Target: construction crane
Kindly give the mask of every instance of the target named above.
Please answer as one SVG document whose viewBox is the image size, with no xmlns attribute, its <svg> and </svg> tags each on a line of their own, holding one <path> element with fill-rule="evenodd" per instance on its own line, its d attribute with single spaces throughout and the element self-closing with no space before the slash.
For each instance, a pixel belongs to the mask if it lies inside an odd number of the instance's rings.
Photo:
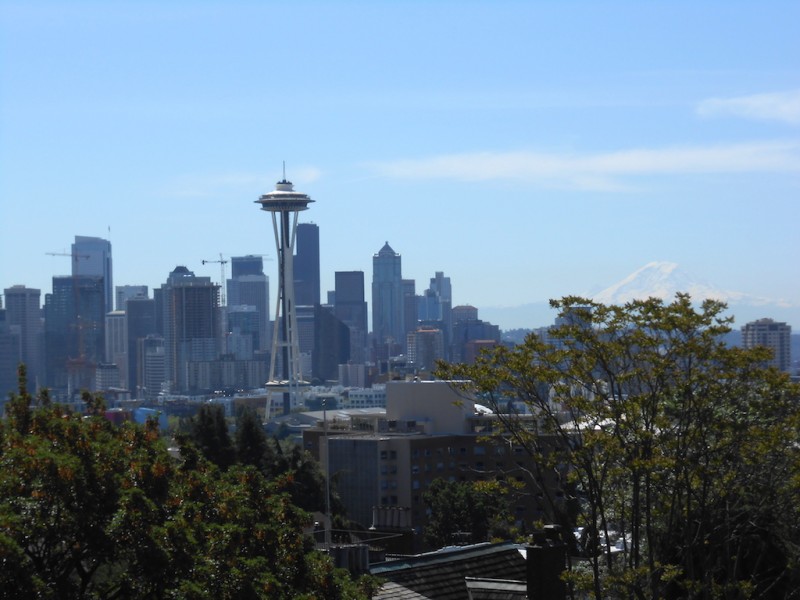
<svg viewBox="0 0 800 600">
<path fill-rule="evenodd" d="M 219 256 L 219 260 L 203 260 L 201 261 L 203 265 L 214 263 L 220 264 L 221 276 L 220 294 L 221 306 L 227 306 L 226 301 L 225 289 L 226 285 L 226 270 L 225 266 L 228 262 L 228 260 L 224 259 L 222 254 L 220 252 Z"/>
<path fill-rule="evenodd" d="M 73 263 L 77 266 L 78 259 L 91 259 L 90 255 L 85 254 L 81 254 L 73 252 L 47 252 L 46 255 L 55 256 L 67 256 L 72 257 Z M 72 274 L 77 274 L 76 272 Z M 78 269 L 74 269 L 75 271 Z"/>
</svg>

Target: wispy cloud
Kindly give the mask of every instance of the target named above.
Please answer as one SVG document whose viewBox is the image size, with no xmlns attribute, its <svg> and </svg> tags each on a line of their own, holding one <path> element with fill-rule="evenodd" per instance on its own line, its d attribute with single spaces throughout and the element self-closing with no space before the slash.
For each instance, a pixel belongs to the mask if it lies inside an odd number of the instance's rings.
<svg viewBox="0 0 800 600">
<path fill-rule="evenodd" d="M 625 177 L 671 174 L 778 172 L 800 172 L 800 141 L 770 141 L 744 144 L 692 147 L 678 147 L 655 149 L 637 149 L 588 155 L 539 153 L 522 151 L 451 154 L 418 159 L 406 159 L 369 163 L 369 167 L 381 176 L 399 179 L 429 180 L 442 179 L 468 182 L 514 180 L 549 186 L 598 191 L 615 191 L 629 189 L 631 184 Z"/>
<path fill-rule="evenodd" d="M 800 90 L 792 90 L 784 92 L 768 93 L 728 98 L 712 98 L 702 101 L 697 107 L 697 114 L 704 117 L 724 117 L 731 116 L 751 119 L 780 121 L 795 125 L 800 125 Z"/>
<path fill-rule="evenodd" d="M 226 173 L 213 173 L 186 175 L 177 177 L 166 185 L 164 191 L 166 195 L 189 198 L 196 198 L 213 197 L 230 190 L 245 190 L 251 194 L 260 194 L 272 190 L 275 182 L 274 177 L 263 173 L 230 172 Z M 321 172 L 317 167 L 303 166 L 291 169 L 291 173 L 287 173 L 287 177 L 296 185 L 308 184 L 317 180 L 321 177 Z"/>
</svg>

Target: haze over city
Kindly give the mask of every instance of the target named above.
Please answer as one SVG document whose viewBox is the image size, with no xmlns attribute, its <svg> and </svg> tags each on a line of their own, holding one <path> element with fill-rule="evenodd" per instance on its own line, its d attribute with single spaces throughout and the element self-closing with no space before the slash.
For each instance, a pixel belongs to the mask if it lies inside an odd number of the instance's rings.
<svg viewBox="0 0 800 600">
<path fill-rule="evenodd" d="M 68 252 L 75 235 L 105 237 L 113 244 L 114 284 L 160 285 L 177 264 L 219 280 L 219 266 L 202 260 L 275 251 L 271 222 L 254 202 L 284 175 L 316 201 L 300 220 L 320 225 L 322 291 L 333 289 L 334 271 L 363 270 L 369 282 L 372 256 L 388 241 L 403 258 L 403 276 L 424 284 L 439 270 L 452 279 L 454 302 L 480 307 L 515 307 L 569 294 L 595 294 L 651 262 L 674 263 L 717 288 L 763 298 L 792 309 L 777 316 L 800 328 L 800 283 L 796 275 L 800 128 L 800 5 L 794 2 L 734 3 L 463 3 L 179 2 L 6 2 L 0 9 L 0 166 L 2 287 L 20 284 L 50 292 L 52 275 L 70 273 L 69 260 L 46 252 Z M 547 322 L 508 317 L 502 328 L 542 326 Z M 266 262 L 264 269 L 274 282 L 275 262 Z"/>
</svg>

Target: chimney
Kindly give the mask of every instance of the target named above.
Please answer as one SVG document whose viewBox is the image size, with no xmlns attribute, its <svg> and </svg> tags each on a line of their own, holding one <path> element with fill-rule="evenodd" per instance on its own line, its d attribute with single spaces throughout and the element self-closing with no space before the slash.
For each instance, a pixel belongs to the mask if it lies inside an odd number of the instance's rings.
<svg viewBox="0 0 800 600">
<path fill-rule="evenodd" d="M 526 548 L 527 584 L 527 595 L 529 600 L 566 600 L 566 584 L 561 578 L 562 573 L 566 570 L 566 555 L 567 547 L 561 538 L 561 528 L 557 525 L 547 525 L 544 529 L 535 531 L 533 535 L 533 543 Z"/>
</svg>

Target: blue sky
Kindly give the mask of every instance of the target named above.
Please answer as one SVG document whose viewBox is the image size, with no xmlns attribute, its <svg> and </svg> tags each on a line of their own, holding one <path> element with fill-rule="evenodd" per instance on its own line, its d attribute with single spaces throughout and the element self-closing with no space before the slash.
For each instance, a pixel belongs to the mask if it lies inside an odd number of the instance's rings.
<svg viewBox="0 0 800 600">
<path fill-rule="evenodd" d="M 454 302 L 484 307 L 517 305 L 606 288 L 650 261 L 672 261 L 713 286 L 800 304 L 798 217 L 800 213 L 800 2 L 787 2 L 68 2 L 4 1 L 0 9 L 0 287 L 24 284 L 50 292 L 52 275 L 69 272 L 69 259 L 45 255 L 68 249 L 75 235 L 110 236 L 113 247 L 115 284 L 160 285 L 178 263 L 218 280 L 218 265 L 201 265 L 203 259 L 252 253 L 275 255 L 271 221 L 253 202 L 280 180 L 282 160 L 296 188 L 317 200 L 301 218 L 321 226 L 322 290 L 332 289 L 335 270 L 363 270 L 370 282 L 372 257 L 386 241 L 403 256 L 403 274 L 423 290 L 436 270 L 452 278 Z M 508 322 L 503 327 L 545 324 Z"/>
</svg>

